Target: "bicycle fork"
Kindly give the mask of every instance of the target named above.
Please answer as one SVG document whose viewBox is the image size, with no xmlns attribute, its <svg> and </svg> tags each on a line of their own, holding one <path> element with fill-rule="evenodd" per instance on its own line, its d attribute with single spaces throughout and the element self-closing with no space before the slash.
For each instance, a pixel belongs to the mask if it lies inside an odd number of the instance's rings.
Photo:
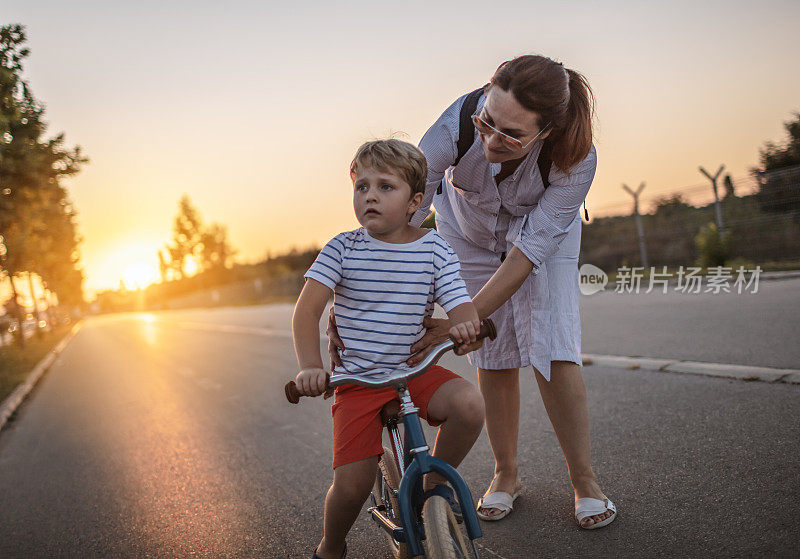
<svg viewBox="0 0 800 559">
<path fill-rule="evenodd" d="M 421 505 L 423 478 L 425 474 L 433 472 L 440 474 L 453 488 L 461 505 L 465 526 L 474 550 L 474 540 L 481 537 L 482 533 L 472 503 L 472 497 L 466 484 L 454 468 L 445 462 L 429 454 L 429 447 L 426 442 L 417 409 L 413 403 L 406 385 L 397 388 L 401 404 L 400 415 L 404 424 L 405 444 L 404 452 L 397 452 L 398 457 L 403 456 L 408 462 L 406 470 L 401 463 L 401 481 L 398 494 L 399 511 L 405 538 L 410 554 L 414 556 L 423 554 L 421 539 L 422 535 L 415 513 L 415 504 Z M 391 444 L 395 447 L 396 429 Z"/>
</svg>

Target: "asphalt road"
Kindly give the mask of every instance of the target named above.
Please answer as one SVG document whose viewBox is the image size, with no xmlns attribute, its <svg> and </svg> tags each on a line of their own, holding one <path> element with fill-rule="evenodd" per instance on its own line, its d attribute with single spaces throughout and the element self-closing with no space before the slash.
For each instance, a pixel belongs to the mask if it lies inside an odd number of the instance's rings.
<svg viewBox="0 0 800 559">
<path fill-rule="evenodd" d="M 759 282 L 758 293 L 719 293 L 683 294 L 671 288 L 667 294 L 657 291 L 635 294 L 619 294 L 609 290 L 580 299 L 583 330 L 583 351 L 588 353 L 666 358 L 734 364 L 800 369 L 800 278 Z"/>
<path fill-rule="evenodd" d="M 296 369 L 288 328 L 291 305 L 112 316 L 89 319 L 0 437 L 0 557 L 308 557 L 320 534 L 321 498 L 330 482 L 330 401 L 308 400 L 298 407 L 285 403 L 282 386 Z M 649 557 L 795 557 L 799 505 L 800 386 L 736 381 L 684 375 L 587 367 L 584 371 L 592 420 L 594 463 L 604 489 L 620 508 L 620 518 L 606 529 L 590 532 L 578 530 L 572 517 L 571 494 L 564 462 L 528 369 L 522 373 L 523 401 L 520 440 L 521 473 L 525 488 L 513 514 L 501 523 L 483 525 L 482 556 L 511 558 L 582 556 Z M 387 558 L 381 535 L 364 513 L 349 537 L 350 557 Z M 491 456 L 485 433 L 460 469 L 477 498 L 490 479 Z M 474 381 L 474 369 L 453 356 L 444 362 Z M 638 334 L 647 345 L 648 332 Z"/>
</svg>

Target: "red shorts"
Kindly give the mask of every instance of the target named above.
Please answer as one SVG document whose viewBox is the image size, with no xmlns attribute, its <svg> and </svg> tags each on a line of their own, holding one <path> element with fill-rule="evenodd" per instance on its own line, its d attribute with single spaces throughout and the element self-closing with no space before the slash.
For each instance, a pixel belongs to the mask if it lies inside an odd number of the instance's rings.
<svg viewBox="0 0 800 559">
<path fill-rule="evenodd" d="M 380 416 L 381 410 L 386 403 L 398 398 L 397 391 L 392 387 L 376 389 L 352 385 L 346 385 L 335 389 L 335 402 L 332 407 L 333 427 L 333 468 L 383 454 L 382 435 L 383 427 Z M 408 386 L 412 400 L 419 411 L 419 415 L 431 425 L 437 427 L 441 422 L 427 416 L 428 403 L 433 395 L 440 386 L 449 380 L 462 377 L 436 364 L 423 374 L 409 381 Z"/>
</svg>

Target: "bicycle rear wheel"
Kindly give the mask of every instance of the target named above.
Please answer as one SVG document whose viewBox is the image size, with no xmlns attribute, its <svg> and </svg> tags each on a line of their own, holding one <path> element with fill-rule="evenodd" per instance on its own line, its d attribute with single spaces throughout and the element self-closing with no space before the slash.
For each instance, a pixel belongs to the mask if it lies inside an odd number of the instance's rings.
<svg viewBox="0 0 800 559">
<path fill-rule="evenodd" d="M 388 448 L 384 447 L 384 453 L 379 462 L 373 493 L 375 500 L 386 507 L 386 516 L 396 524 L 401 525 L 399 504 L 395 493 L 399 487 L 401 478 L 398 465 L 393 452 Z M 395 540 L 391 535 L 387 533 L 387 539 L 394 559 L 411 559 L 406 544 Z"/>
<path fill-rule="evenodd" d="M 464 531 L 463 526 L 459 525 L 449 503 L 441 496 L 435 495 L 427 499 L 423 507 L 423 521 L 426 539 L 423 541 L 427 559 L 475 559 L 472 544 Z"/>
</svg>

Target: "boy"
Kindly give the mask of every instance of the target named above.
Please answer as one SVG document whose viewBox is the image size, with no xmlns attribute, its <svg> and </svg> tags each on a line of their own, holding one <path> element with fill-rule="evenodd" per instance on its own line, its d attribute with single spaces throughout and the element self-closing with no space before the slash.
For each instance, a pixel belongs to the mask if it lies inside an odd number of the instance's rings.
<svg viewBox="0 0 800 559">
<path fill-rule="evenodd" d="M 423 318 L 432 314 L 434 301 L 444 307 L 453 326 L 450 333 L 461 345 L 475 341 L 479 326 L 478 316 L 464 285 L 455 253 L 438 233 L 410 226 L 409 220 L 422 202 L 428 167 L 423 153 L 412 144 L 393 139 L 368 142 L 359 148 L 349 168 L 354 187 L 354 209 L 361 228 L 338 235 L 325 246 L 308 272 L 293 317 L 293 335 L 300 371 L 295 381 L 300 394 L 315 396 L 325 393 L 326 372 L 322 368 L 319 340 L 319 320 L 333 290 L 335 320 L 346 349 L 339 352 L 343 364 L 333 372 L 374 375 L 405 367 L 411 345 L 424 335 Z M 345 537 L 371 491 L 382 448 L 381 407 L 397 397 L 394 388 L 374 389 L 350 385 L 337 388 L 333 408 L 333 481 L 325 501 L 323 537 L 311 558 L 332 559 L 346 556 Z M 482 396 L 472 384 L 442 367 L 435 366 L 407 383 L 421 417 L 440 427 L 433 454 L 457 467 L 480 434 L 484 417 Z M 443 479 L 429 474 L 424 481 L 427 490 Z"/>
</svg>

